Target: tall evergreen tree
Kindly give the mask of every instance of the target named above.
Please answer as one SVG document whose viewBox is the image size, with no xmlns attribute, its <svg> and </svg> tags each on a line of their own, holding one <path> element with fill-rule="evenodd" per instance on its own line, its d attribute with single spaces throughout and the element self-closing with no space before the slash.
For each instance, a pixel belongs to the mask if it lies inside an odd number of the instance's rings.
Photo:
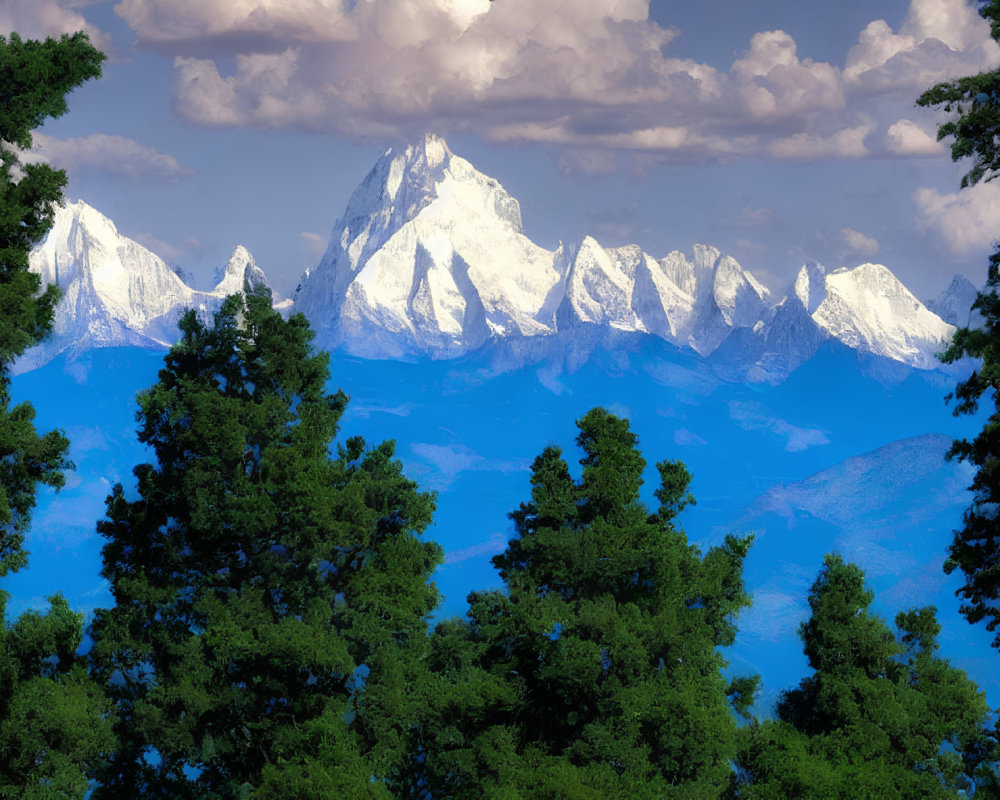
<svg viewBox="0 0 1000 800">
<path fill-rule="evenodd" d="M 659 462 L 658 510 L 652 514 L 640 500 L 645 463 L 628 422 L 597 408 L 578 421 L 582 476 L 575 481 L 558 447 L 547 447 L 532 465 L 531 498 L 511 514 L 516 534 L 503 554 L 494 559 L 506 586 L 505 592 L 473 593 L 468 621 L 441 624 L 432 638 L 432 664 L 445 678 L 437 715 L 429 718 L 420 754 L 421 774 L 433 797 L 630 798 L 719 798 L 730 783 L 737 736 L 730 700 L 744 710 L 757 682 L 748 678 L 727 684 L 719 672 L 726 665 L 717 648 L 733 643 L 735 613 L 748 602 L 740 571 L 750 540 L 731 538 L 703 556 L 673 521 L 692 498 L 688 490 L 690 475 L 680 462 Z"/>
<path fill-rule="evenodd" d="M 0 39 L 0 577 L 25 566 L 27 555 L 22 547 L 38 483 L 58 487 L 63 483 L 62 470 L 67 467 L 68 441 L 60 431 L 38 436 L 33 424 L 34 410 L 28 402 L 11 407 L 9 387 L 10 367 L 15 358 L 46 335 L 51 327 L 58 291 L 56 286 L 41 287 L 39 275 L 29 272 L 28 256 L 31 248 L 42 240 L 52 225 L 55 203 L 60 202 L 67 175 L 44 164 L 22 164 L 19 151 L 32 145 L 32 130 L 67 111 L 66 94 L 87 80 L 99 76 L 104 56 L 90 44 L 86 32 L 43 41 L 23 40 L 15 33 Z"/>
<path fill-rule="evenodd" d="M 869 608 L 874 594 L 865 587 L 862 569 L 831 554 L 812 587 L 809 598 L 812 615 L 799 629 L 812 672 L 797 688 L 784 693 L 777 707 L 778 719 L 754 725 L 738 760 L 742 777 L 737 796 L 757 800 L 782 800 L 790 797 L 901 800 L 978 796 L 996 796 L 996 740 L 987 726 L 989 711 L 983 694 L 966 675 L 935 654 L 940 627 L 932 607 L 897 614 L 897 636 Z"/>
<path fill-rule="evenodd" d="M 366 691 L 400 692 L 405 673 L 395 668 L 426 642 L 426 619 L 439 597 L 428 576 L 441 558 L 440 547 L 417 538 L 430 520 L 435 500 L 403 475 L 389 442 L 368 449 L 361 438 L 350 438 L 331 452 L 347 397 L 327 392 L 328 356 L 312 350 L 313 333 L 301 314 L 285 321 L 272 309 L 268 290 L 228 298 L 209 327 L 191 311 L 181 321 L 182 338 L 168 353 L 157 384 L 139 396 L 139 439 L 153 450 L 156 462 L 136 467 L 137 494 L 115 486 L 99 529 L 106 538 L 103 575 L 110 581 L 116 605 L 96 613 L 92 661 L 116 702 L 121 743 L 95 797 L 308 798 L 389 796 L 382 777 L 395 771 L 403 734 L 374 707 L 367 729 L 359 721 Z M 365 738 L 368 728 L 388 733 L 385 742 Z"/>
<path fill-rule="evenodd" d="M 53 285 L 42 290 L 39 277 L 28 270 L 28 251 L 43 238 L 53 223 L 53 205 L 61 199 L 66 175 L 44 164 L 22 165 L 19 152 L 31 145 L 31 132 L 49 118 L 65 114 L 67 92 L 99 74 L 104 55 L 91 46 L 84 32 L 56 40 L 24 41 L 16 34 L 0 38 L 0 578 L 27 566 L 24 542 L 39 485 L 63 486 L 69 442 L 60 430 L 39 435 L 34 426 L 35 411 L 28 401 L 11 406 L 10 367 L 16 357 L 49 333 L 58 292 Z M 11 626 L 4 618 L 9 595 L 0 590 L 0 796 L 7 798 L 84 798 L 88 790 L 87 773 L 111 746 L 107 704 L 98 686 L 89 680 L 76 654 L 82 638 L 82 615 L 74 614 L 60 595 L 52 596 L 48 613 L 26 612 Z"/>
<path fill-rule="evenodd" d="M 992 402 L 993 412 L 976 438 L 955 440 L 947 458 L 968 461 L 976 470 L 972 486 L 973 500 L 963 517 L 963 527 L 956 531 L 944 566 L 947 574 L 959 568 L 966 580 L 957 593 L 963 600 L 961 611 L 971 624 L 986 620 L 987 630 L 996 632 L 992 646 L 1000 648 L 1000 519 L 997 514 L 1000 501 L 1000 327 L 1000 243 L 989 259 L 986 285 L 973 304 L 985 320 L 981 328 L 960 327 L 941 359 L 951 364 L 968 355 L 982 362 L 969 378 L 959 383 L 951 399 L 957 399 L 954 415 L 975 414 L 984 395 Z M 952 160 L 972 159 L 972 166 L 962 179 L 963 188 L 1000 176 L 1000 68 L 938 84 L 922 94 L 917 102 L 923 106 L 936 106 L 951 114 L 951 119 L 940 126 L 937 139 L 952 138 Z M 992 37 L 1000 42 L 1000 0 L 991 0 L 980 9 L 981 15 L 990 21 Z"/>
</svg>

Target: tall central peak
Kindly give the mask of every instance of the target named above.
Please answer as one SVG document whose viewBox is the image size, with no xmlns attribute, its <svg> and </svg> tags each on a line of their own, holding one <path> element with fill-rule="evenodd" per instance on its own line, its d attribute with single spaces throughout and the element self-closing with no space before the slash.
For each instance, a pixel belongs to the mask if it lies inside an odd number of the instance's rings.
<svg viewBox="0 0 1000 800">
<path fill-rule="evenodd" d="M 495 333 L 548 331 L 556 300 L 549 301 L 561 277 L 554 264 L 554 253 L 539 247 L 524 237 L 519 204 L 496 180 L 478 171 L 470 162 L 452 153 L 444 139 L 428 133 L 413 144 L 387 149 L 353 194 L 342 217 L 335 223 L 329 247 L 318 265 L 304 276 L 296 295 L 295 306 L 315 321 L 320 342 L 328 346 L 361 341 L 363 353 L 395 353 L 397 346 L 420 352 L 440 349 L 449 353 L 474 349 Z"/>
<path fill-rule="evenodd" d="M 433 133 L 428 133 L 420 140 L 407 146 L 405 150 L 406 155 L 413 161 L 423 161 L 430 169 L 441 165 L 454 155 L 443 138 Z"/>
</svg>

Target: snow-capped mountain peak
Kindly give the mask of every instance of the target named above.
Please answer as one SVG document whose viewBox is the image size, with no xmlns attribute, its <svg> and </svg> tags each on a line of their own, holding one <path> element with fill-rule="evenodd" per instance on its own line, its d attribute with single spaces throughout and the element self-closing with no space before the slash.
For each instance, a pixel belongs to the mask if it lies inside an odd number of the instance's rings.
<svg viewBox="0 0 1000 800">
<path fill-rule="evenodd" d="M 166 347 L 178 339 L 177 322 L 186 309 L 193 308 L 208 316 L 227 294 L 243 290 L 244 282 L 267 282 L 245 247 L 237 248 L 222 274 L 222 280 L 213 292 L 200 292 L 187 285 L 173 268 L 140 244 L 122 235 L 111 220 L 81 200 L 57 208 L 53 226 L 45 240 L 29 255 L 30 269 L 41 276 L 43 285 L 55 282 L 62 291 L 51 337 L 29 351 L 13 366 L 16 373 L 42 365 L 64 351 L 74 355 L 93 348 L 117 346 Z"/>
<path fill-rule="evenodd" d="M 530 336 L 551 331 L 556 305 L 549 297 L 563 276 L 555 267 L 555 253 L 539 247 L 523 235 L 519 205 L 496 180 L 477 171 L 469 162 L 453 154 L 443 140 L 431 134 L 415 145 L 387 150 L 352 195 L 343 215 L 334 227 L 329 246 L 318 266 L 305 275 L 296 293 L 295 306 L 312 320 L 323 346 L 342 346 L 360 355 L 377 356 L 417 353 L 446 356 L 475 349 L 492 336 Z"/>
<path fill-rule="evenodd" d="M 224 296 L 241 292 L 246 288 L 254 288 L 258 286 L 269 286 L 266 276 L 257 264 L 248 249 L 239 244 L 234 250 L 226 265 L 216 270 L 214 277 L 215 286 L 212 293 Z"/>
<path fill-rule="evenodd" d="M 826 297 L 811 316 L 821 327 L 848 346 L 925 369 L 936 367 L 936 354 L 951 337 L 955 329 L 926 308 L 884 265 L 868 263 L 850 269 L 842 268 L 826 275 Z"/>
<path fill-rule="evenodd" d="M 451 151 L 443 139 L 429 134 L 412 145 L 388 149 L 351 196 L 319 264 L 304 274 L 293 307 L 307 316 L 317 332 L 317 345 L 366 357 L 426 356 L 447 359 L 502 340 L 505 364 L 552 357 L 579 364 L 597 345 L 615 347 L 624 335 L 650 335 L 713 360 L 719 373 L 757 380 L 780 381 L 828 341 L 917 368 L 933 369 L 954 328 L 918 301 L 885 265 L 869 264 L 829 271 L 813 261 L 802 267 L 784 298 L 774 304 L 766 287 L 732 257 L 706 243 L 656 259 L 636 245 L 606 248 L 592 236 L 553 251 L 538 246 L 524 234 L 519 204 L 502 185 Z M 237 246 L 209 292 L 195 291 L 157 256 L 120 234 L 111 221 L 82 202 L 59 209 L 50 237 L 31 255 L 32 269 L 63 289 L 53 339 L 21 361 L 41 363 L 60 351 L 119 344 L 162 346 L 174 340 L 176 319 L 184 307 L 212 311 L 225 295 L 268 282 L 246 247 Z M 970 283 L 957 279 L 933 306 L 951 319 L 975 295 Z"/>
<path fill-rule="evenodd" d="M 977 296 L 978 292 L 973 283 L 963 276 L 956 274 L 946 289 L 936 298 L 926 304 L 929 309 L 951 325 L 965 327 L 976 327 L 983 324 L 982 315 L 977 311 L 972 311 L 972 306 Z"/>
</svg>

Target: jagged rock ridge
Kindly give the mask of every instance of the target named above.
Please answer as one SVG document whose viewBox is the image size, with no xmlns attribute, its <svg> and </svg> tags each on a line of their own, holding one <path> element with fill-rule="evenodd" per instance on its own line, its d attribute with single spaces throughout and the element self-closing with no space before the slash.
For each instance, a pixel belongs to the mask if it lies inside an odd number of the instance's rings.
<svg viewBox="0 0 1000 800">
<path fill-rule="evenodd" d="M 552 336 L 554 354 L 560 342 L 595 341 L 603 333 L 646 333 L 727 364 L 749 380 L 779 380 L 813 355 L 824 340 L 836 340 L 857 351 L 925 370 L 937 366 L 935 355 L 950 338 L 954 327 L 931 312 L 883 265 L 871 264 L 828 272 L 817 263 L 804 266 L 785 296 L 774 304 L 766 288 L 731 257 L 708 245 L 695 245 L 691 256 L 675 251 L 658 260 L 634 245 L 607 249 L 589 235 L 576 245 L 547 252 L 524 237 L 518 204 L 500 185 L 451 152 L 442 139 L 429 135 L 416 145 L 387 150 L 352 196 L 320 263 L 304 275 L 295 296 L 295 307 L 306 314 L 318 331 L 319 344 L 367 357 L 427 356 L 448 359 L 500 339 L 513 345 Z M 536 359 L 546 348 L 532 348 Z"/>
<path fill-rule="evenodd" d="M 590 235 L 576 244 L 547 251 L 524 235 L 519 204 L 501 185 L 452 152 L 442 139 L 429 134 L 416 145 L 388 150 L 353 193 L 319 264 L 304 275 L 294 297 L 294 310 L 304 312 L 316 330 L 318 345 L 367 357 L 456 357 L 492 343 L 503 345 L 507 366 L 546 359 L 580 364 L 597 345 L 615 346 L 624 337 L 650 335 L 708 358 L 725 374 L 744 380 L 778 382 L 814 355 L 824 341 L 838 342 L 858 352 L 920 369 L 931 369 L 976 292 L 959 277 L 928 309 L 883 265 L 871 264 L 829 272 L 818 263 L 805 264 L 783 297 L 774 302 L 766 288 L 732 258 L 713 247 L 697 243 L 688 255 L 677 250 L 657 259 L 636 246 L 606 248 Z M 176 339 L 176 322 L 183 308 L 194 307 L 208 315 L 226 294 L 267 281 L 246 248 L 237 247 L 209 292 L 196 291 L 182 278 L 185 274 L 119 233 L 108 219 L 82 202 L 59 209 L 51 235 L 31 256 L 32 268 L 64 290 L 52 339 L 25 355 L 16 368 L 23 372 L 61 353 L 115 345 L 165 346 Z"/>
<path fill-rule="evenodd" d="M 192 289 L 175 270 L 140 244 L 120 234 L 110 219 L 80 200 L 57 209 L 54 225 L 44 242 L 30 254 L 30 269 L 40 275 L 44 284 L 56 283 L 63 293 L 56 310 L 53 333 L 45 342 L 29 350 L 15 365 L 14 372 L 23 372 L 37 367 L 66 352 L 71 358 L 89 349 L 116 346 L 167 348 L 178 337 L 177 322 L 184 311 L 192 307 L 208 317 L 227 295 L 268 281 L 247 250 L 238 246 L 226 266 L 220 271 L 218 285 L 208 293 Z"/>
</svg>

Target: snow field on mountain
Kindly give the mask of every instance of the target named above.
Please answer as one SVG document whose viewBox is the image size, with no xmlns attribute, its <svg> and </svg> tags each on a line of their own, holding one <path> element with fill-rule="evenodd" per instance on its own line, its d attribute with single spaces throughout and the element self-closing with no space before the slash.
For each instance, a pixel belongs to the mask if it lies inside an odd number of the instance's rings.
<svg viewBox="0 0 1000 800">
<path fill-rule="evenodd" d="M 784 296 L 774 301 L 767 289 L 731 257 L 708 245 L 694 244 L 690 257 L 677 250 L 658 260 L 635 245 L 605 249 L 593 236 L 550 252 L 524 236 L 519 205 L 494 178 L 484 175 L 435 136 L 428 135 L 414 145 L 391 149 L 378 161 L 352 195 L 319 264 L 302 276 L 291 310 L 304 312 L 316 330 L 318 345 L 368 358 L 456 358 L 497 342 L 508 343 L 507 367 L 548 361 L 583 364 L 597 342 L 630 333 L 649 335 L 712 359 L 721 372 L 739 380 L 780 382 L 811 357 L 822 340 L 837 340 L 861 354 L 886 358 L 919 369 L 932 369 L 953 328 L 918 301 L 885 266 L 872 264 L 828 272 L 817 264 L 805 265 Z M 238 246 L 208 293 L 191 288 L 156 255 L 118 233 L 111 221 L 81 201 L 57 211 L 55 229 L 31 257 L 32 269 L 63 289 L 53 339 L 26 354 L 16 368 L 23 373 L 66 351 L 76 356 L 90 348 L 126 345 L 165 347 L 176 338 L 175 322 L 187 306 L 209 315 L 225 295 L 268 280 L 245 248 Z M 934 303 L 952 319 L 967 318 L 968 286 L 956 282 Z"/>
</svg>

